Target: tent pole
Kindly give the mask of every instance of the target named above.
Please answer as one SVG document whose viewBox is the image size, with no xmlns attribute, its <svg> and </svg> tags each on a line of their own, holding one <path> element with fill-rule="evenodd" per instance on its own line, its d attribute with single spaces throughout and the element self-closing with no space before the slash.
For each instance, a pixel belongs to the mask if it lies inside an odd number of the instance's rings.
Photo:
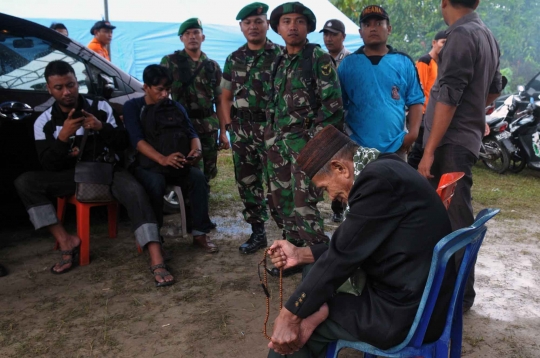
<svg viewBox="0 0 540 358">
<path fill-rule="evenodd" d="M 104 0 L 105 19 L 105 21 L 109 21 L 108 6 L 108 0 Z M 107 44 L 107 50 L 112 61 L 112 56 L 110 46 L 110 44 Z"/>
</svg>

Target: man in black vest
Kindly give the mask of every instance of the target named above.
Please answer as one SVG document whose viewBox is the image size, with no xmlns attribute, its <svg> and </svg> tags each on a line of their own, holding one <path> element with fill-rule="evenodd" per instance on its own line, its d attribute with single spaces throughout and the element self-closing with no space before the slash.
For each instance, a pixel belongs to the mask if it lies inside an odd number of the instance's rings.
<svg viewBox="0 0 540 358">
<path fill-rule="evenodd" d="M 144 70 L 143 77 L 145 96 L 133 99 L 124 104 L 124 120 L 132 145 L 139 153 L 138 162 L 134 169 L 134 175 L 145 188 L 149 196 L 160 228 L 163 223 L 163 197 L 165 193 L 167 183 L 182 186 L 188 193 L 191 208 L 193 228 L 192 234 L 194 244 L 203 248 L 209 253 L 218 253 L 218 248 L 206 234 L 213 228 L 212 224 L 208 215 L 208 185 L 201 170 L 196 166 L 201 157 L 201 143 L 190 121 L 184 108 L 178 103 L 168 99 L 172 81 L 166 68 L 158 65 L 149 65 Z M 185 128 L 182 138 L 186 143 L 184 153 L 180 151 L 164 152 L 164 148 L 169 148 L 175 143 L 155 143 L 149 138 L 154 131 L 148 130 L 154 123 L 148 123 L 150 113 L 155 113 L 154 121 L 157 120 L 157 110 L 152 112 L 152 108 L 158 105 L 162 106 L 169 105 L 176 106 L 179 125 Z M 171 127 L 164 132 L 170 132 L 176 128 Z"/>
</svg>

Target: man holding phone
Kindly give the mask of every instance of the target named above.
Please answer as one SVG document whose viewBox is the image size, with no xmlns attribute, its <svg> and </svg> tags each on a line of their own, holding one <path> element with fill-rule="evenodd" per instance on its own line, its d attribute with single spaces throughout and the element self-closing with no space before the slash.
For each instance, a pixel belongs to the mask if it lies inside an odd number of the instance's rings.
<svg viewBox="0 0 540 358">
<path fill-rule="evenodd" d="M 208 184 L 202 171 L 198 168 L 197 164 L 202 155 L 201 142 L 183 106 L 168 98 L 171 89 L 172 81 L 168 71 L 165 67 L 157 65 L 149 65 L 144 70 L 143 77 L 145 96 L 130 100 L 124 104 L 124 121 L 132 145 L 138 152 L 137 162 L 133 170 L 134 175 L 145 188 L 150 200 L 160 229 L 163 224 L 163 198 L 165 194 L 167 184 L 177 185 L 188 193 L 191 208 L 193 244 L 205 249 L 207 253 L 218 253 L 218 248 L 206 234 L 214 227 L 208 215 Z"/>
</svg>

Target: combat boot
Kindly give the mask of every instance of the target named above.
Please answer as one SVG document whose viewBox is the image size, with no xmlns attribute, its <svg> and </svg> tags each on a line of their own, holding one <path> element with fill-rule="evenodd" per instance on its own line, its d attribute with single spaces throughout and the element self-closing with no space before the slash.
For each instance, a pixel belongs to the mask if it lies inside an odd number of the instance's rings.
<svg viewBox="0 0 540 358">
<path fill-rule="evenodd" d="M 252 225 L 252 233 L 249 239 L 243 244 L 239 247 L 239 251 L 243 254 L 249 254 L 254 253 L 260 249 L 267 247 L 267 240 L 264 225 L 263 223 L 256 223 Z"/>
</svg>

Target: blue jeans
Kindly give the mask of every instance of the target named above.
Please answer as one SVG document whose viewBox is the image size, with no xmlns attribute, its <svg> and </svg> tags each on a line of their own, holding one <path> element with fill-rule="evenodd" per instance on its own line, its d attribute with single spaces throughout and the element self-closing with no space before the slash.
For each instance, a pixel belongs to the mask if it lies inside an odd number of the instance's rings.
<svg viewBox="0 0 540 358">
<path fill-rule="evenodd" d="M 190 167 L 188 174 L 181 176 L 177 176 L 170 174 L 163 174 L 144 169 L 140 167 L 136 167 L 133 174 L 146 190 L 160 229 L 163 224 L 163 200 L 166 190 L 166 184 L 180 186 L 183 193 L 187 192 L 189 199 L 192 217 L 193 230 L 192 232 L 193 236 L 203 235 L 211 230 L 212 226 L 208 212 L 208 186 L 207 181 L 202 171 L 196 167 Z"/>
</svg>

